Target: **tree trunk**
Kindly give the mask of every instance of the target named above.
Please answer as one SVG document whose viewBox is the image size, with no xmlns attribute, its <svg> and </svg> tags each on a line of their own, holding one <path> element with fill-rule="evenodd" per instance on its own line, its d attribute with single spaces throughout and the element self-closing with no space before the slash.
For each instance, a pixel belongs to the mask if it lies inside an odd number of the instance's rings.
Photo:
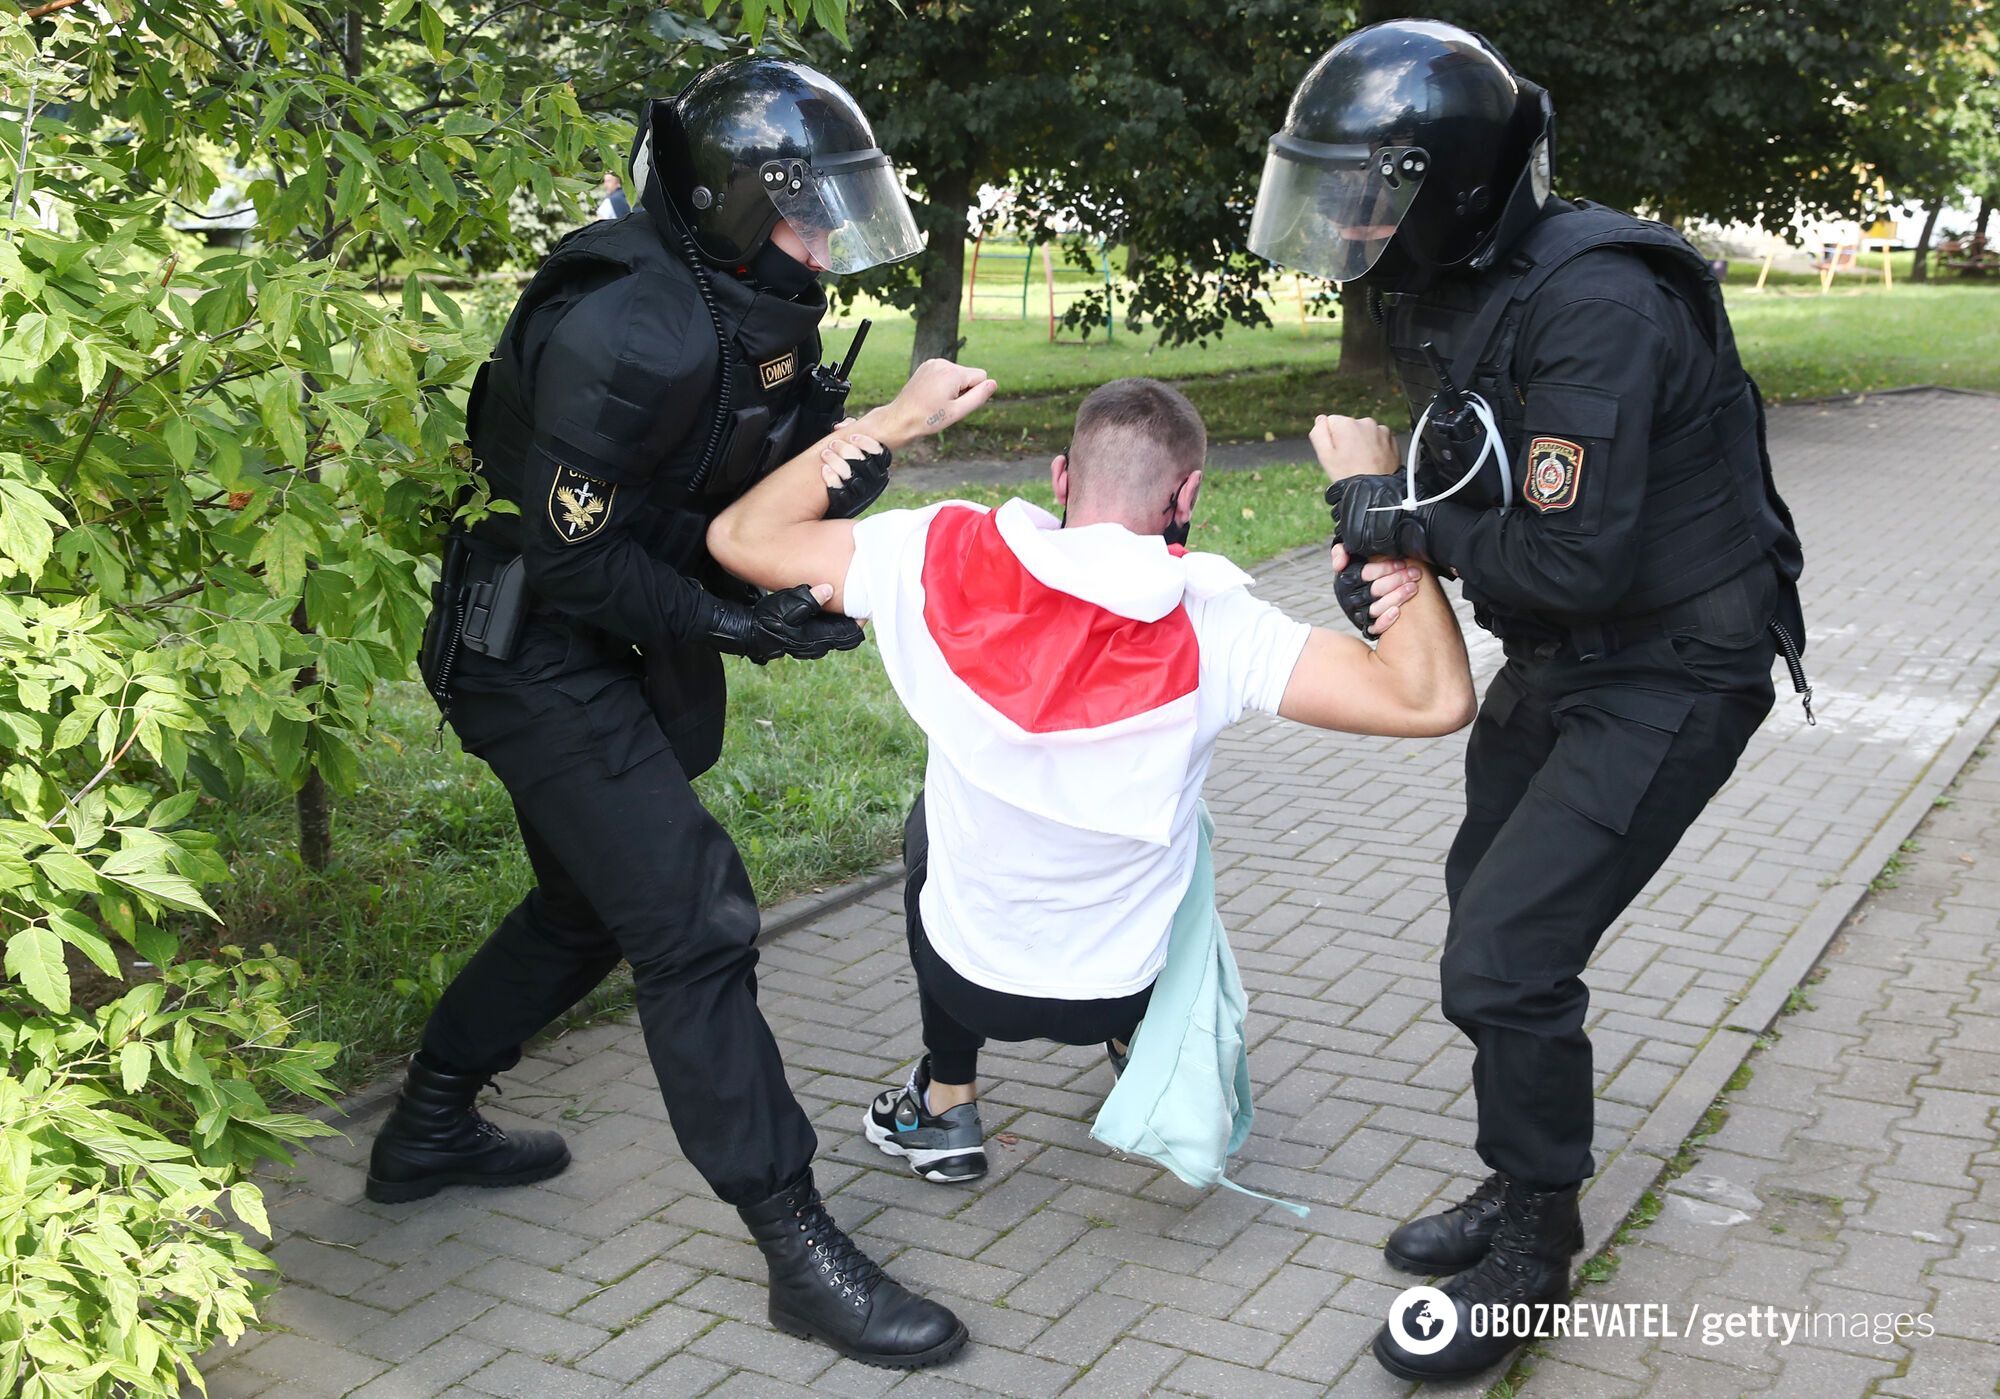
<svg viewBox="0 0 2000 1399">
<path fill-rule="evenodd" d="M 299 831 L 299 855 L 305 867 L 316 872 L 324 871 L 331 862 L 331 809 L 328 791 L 320 771 L 309 759 L 303 783 L 297 794 L 296 801 Z M 317 667 L 309 665 L 301 669 L 294 682 L 295 693 L 318 683 Z M 299 633 L 310 634 L 312 629 L 302 598 L 292 613 L 292 624 Z"/>
<path fill-rule="evenodd" d="M 308 759 L 305 775 L 296 797 L 300 858 L 305 867 L 318 873 L 328 868 L 332 860 L 330 794 L 317 764 Z M 345 14 L 340 51 L 344 70 L 350 80 L 359 80 L 365 58 L 365 17 L 357 7 Z M 312 635 L 314 630 L 302 595 L 290 619 L 295 630 L 302 635 Z M 295 694 L 318 683 L 319 676 L 316 665 L 303 667 L 294 682 Z M 321 386 L 311 374 L 304 376 L 302 394 L 308 415 Z M 321 246 L 331 249 L 336 222 L 329 203 Z M 310 465 L 304 472 L 308 479 L 319 480 L 319 468 Z"/>
<path fill-rule="evenodd" d="M 331 863 L 331 807 L 325 782 L 317 767 L 310 767 L 296 798 L 299 827 L 299 850 L 302 863 L 313 872 L 324 872 Z"/>
<path fill-rule="evenodd" d="M 1993 204 L 1994 196 L 1990 193 L 1982 198 L 1979 205 L 1975 234 L 1980 239 L 1986 239 Z"/>
<path fill-rule="evenodd" d="M 971 185 L 970 167 L 960 167 L 929 186 L 923 225 L 930 238 L 921 265 L 911 362 L 912 369 L 930 358 L 956 359 L 961 343 L 959 329 L 964 278 L 964 252 Z"/>
<path fill-rule="evenodd" d="M 1928 282 L 1928 259 L 1934 231 L 1942 206 L 1942 200 L 1938 199 L 1931 204 L 1914 250 L 1910 281 L 1915 282 Z"/>
<path fill-rule="evenodd" d="M 1351 283 L 1342 286 L 1340 294 L 1341 349 L 1338 369 L 1343 374 L 1365 377 L 1387 378 L 1392 370 L 1384 327 L 1375 321 L 1369 310 L 1367 293 L 1360 285 Z"/>
</svg>

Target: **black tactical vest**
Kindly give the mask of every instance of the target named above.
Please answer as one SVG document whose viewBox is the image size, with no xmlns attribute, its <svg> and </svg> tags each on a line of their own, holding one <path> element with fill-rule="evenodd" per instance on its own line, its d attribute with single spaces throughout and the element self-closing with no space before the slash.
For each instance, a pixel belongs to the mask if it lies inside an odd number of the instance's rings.
<svg viewBox="0 0 2000 1399">
<path fill-rule="evenodd" d="M 706 374 L 674 387 L 700 400 L 697 411 L 680 413 L 692 425 L 645 482 L 637 514 L 626 515 L 626 526 L 656 558 L 711 585 L 724 583 L 707 558 L 704 540 L 708 520 L 791 454 L 793 446 L 814 440 L 833 424 L 806 421 L 802 401 L 821 350 L 817 326 L 826 309 L 823 295 L 805 303 L 766 293 L 737 277 L 711 273 L 708 278 L 727 351 L 706 356 Z M 665 241 L 652 213 L 643 209 L 623 218 L 593 223 L 566 236 L 542 264 L 510 317 L 494 355 L 479 371 L 468 404 L 468 436 L 474 458 L 496 494 L 523 506 L 526 453 L 534 438 L 532 386 L 523 381 L 521 336 L 533 314 L 553 303 L 572 301 L 620 277 L 671 278 L 698 323 L 686 333 L 715 345 L 715 333 L 691 268 Z M 611 356 L 579 377 L 578 394 L 586 413 L 599 412 L 593 394 L 617 406 L 619 366 Z M 478 532 L 505 544 L 520 517 L 495 515 L 483 522 Z M 544 363 L 537 373 L 576 372 Z M 713 428 L 721 432 L 715 451 L 708 449 Z"/>
<path fill-rule="evenodd" d="M 1516 349 L 1527 303 L 1556 270 L 1589 250 L 1612 247 L 1636 253 L 1668 279 L 1695 312 L 1714 355 L 1714 371 L 1700 400 L 1656 414 L 1648 465 L 1646 505 L 1637 546 L 1640 559 L 1629 591 L 1599 616 L 1632 617 L 1652 612 L 1715 586 L 1768 557 L 1788 584 L 1800 574 L 1803 554 L 1790 515 L 1770 476 L 1762 402 L 1739 360 L 1719 287 L 1701 255 L 1673 229 L 1602 206 L 1551 201 L 1550 212 L 1530 227 L 1505 261 L 1476 279 L 1452 279 L 1425 293 L 1388 298 L 1388 341 L 1414 422 L 1439 387 L 1420 347 L 1430 340 L 1458 386 L 1483 395 L 1500 421 L 1513 466 L 1512 501 L 1523 500 L 1526 387 L 1517 377 Z M 1427 448 L 1420 456 L 1419 489 L 1426 498 L 1449 485 L 1465 467 L 1432 462 Z M 1497 478 L 1489 466 L 1454 499 L 1491 508 L 1500 504 Z"/>
</svg>

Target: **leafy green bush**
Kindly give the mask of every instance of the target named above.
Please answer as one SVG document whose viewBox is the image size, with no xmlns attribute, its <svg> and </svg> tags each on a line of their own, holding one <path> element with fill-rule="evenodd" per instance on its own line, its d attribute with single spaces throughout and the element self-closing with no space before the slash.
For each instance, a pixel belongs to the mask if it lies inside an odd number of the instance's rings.
<svg viewBox="0 0 2000 1399">
<path fill-rule="evenodd" d="M 0 1081 L 0 1276 L 12 1304 L 0 1314 L 0 1387 L 26 1398 L 120 1392 L 175 1396 L 198 1355 L 218 1339 L 235 1339 L 255 1318 L 252 1272 L 272 1265 L 235 1233 L 231 1219 L 269 1235 L 261 1192 L 245 1175 L 253 1166 L 331 1128 L 307 1117 L 271 1110 L 267 1097 L 324 1097 L 332 1044 L 290 1044 L 290 1023 L 280 999 L 296 968 L 276 957 L 245 960 L 229 948 L 223 962 L 172 966 L 87 1016 L 53 1017 L 0 1012 L 0 1049 L 10 1066 Z"/>
<path fill-rule="evenodd" d="M 270 1096 L 326 1098 L 334 1045 L 295 1044 L 280 999 L 293 967 L 277 958 L 176 963 L 177 941 L 162 919 L 207 909 L 199 885 L 225 874 L 209 838 L 185 826 L 199 794 L 177 787 L 189 736 L 207 728 L 189 681 L 188 640 L 153 636 L 104 607 L 97 595 L 58 602 L 34 592 L 49 570 L 66 502 L 17 454 L 0 455 L 0 582 L 12 585 L 0 597 L 0 745 L 11 749 L 0 787 L 0 913 L 7 980 L 0 982 L 0 1285 L 12 1302 L 0 1315 L 0 1389 L 25 1396 L 113 1393 L 175 1395 L 194 1358 L 218 1337 L 234 1337 L 253 1316 L 250 1271 L 269 1265 L 232 1232 L 224 1206 L 246 1225 L 269 1232 L 250 1167 L 330 1128 L 268 1107 Z M 90 1012 L 74 1005 L 70 951 L 113 979 L 124 975 L 112 935 L 133 947 L 159 974 Z M 135 748 L 151 764 L 143 778 L 128 775 Z"/>
<path fill-rule="evenodd" d="M 272 1105 L 328 1097 L 336 1045 L 299 1042 L 286 1002 L 298 969 L 271 949 L 182 960 L 182 935 L 213 917 L 203 889 L 228 874 L 212 837 L 195 827 L 203 800 L 229 801 L 253 770 L 301 792 L 302 858 L 323 866 L 329 853 L 326 792 L 352 788 L 378 682 L 409 675 L 437 530 L 467 486 L 461 385 L 490 348 L 490 324 L 466 313 L 440 283 L 465 276 L 477 249 L 511 247 L 510 207 L 521 200 L 572 218 L 586 165 L 621 161 L 624 123 L 584 112 L 575 81 L 604 76 L 596 101 L 728 48 L 715 27 L 644 0 L 480 0 L 448 8 L 429 0 L 108 0 L 0 13 L 0 943 L 0 1393 L 31 1395 L 177 1395 L 203 1349 L 251 1324 L 264 1260 L 237 1230 L 269 1231 L 250 1170 L 329 1129 Z M 744 4 L 748 27 L 838 8 L 822 0 Z M 207 242 L 216 214 L 247 215 L 255 235 L 239 246 Z"/>
</svg>

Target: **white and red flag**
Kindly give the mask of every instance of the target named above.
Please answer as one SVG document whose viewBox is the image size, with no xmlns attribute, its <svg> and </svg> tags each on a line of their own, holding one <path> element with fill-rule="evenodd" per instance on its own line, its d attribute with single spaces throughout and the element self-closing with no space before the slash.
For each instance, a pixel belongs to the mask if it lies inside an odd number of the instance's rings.
<svg viewBox="0 0 2000 1399">
<path fill-rule="evenodd" d="M 922 907 L 931 942 L 963 975 L 996 989 L 1043 996 L 1114 996 L 1147 984 L 1164 955 L 1166 933 L 1191 871 L 1196 803 L 1216 735 L 1248 706 L 1274 710 L 1308 630 L 1247 594 L 1248 576 L 1221 556 L 1186 552 L 1110 523 L 1063 529 L 1049 513 L 1016 498 L 995 511 L 961 501 L 869 517 L 856 527 L 856 558 L 842 592 L 848 615 L 872 619 L 886 671 L 901 701 L 931 743 L 926 802 L 932 861 Z"/>
</svg>

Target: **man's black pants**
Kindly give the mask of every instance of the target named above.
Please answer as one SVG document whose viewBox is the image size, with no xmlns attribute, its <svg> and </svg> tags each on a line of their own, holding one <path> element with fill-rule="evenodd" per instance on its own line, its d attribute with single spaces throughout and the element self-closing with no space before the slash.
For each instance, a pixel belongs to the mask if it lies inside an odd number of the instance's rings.
<svg viewBox="0 0 2000 1399">
<path fill-rule="evenodd" d="M 759 911 L 742 861 L 728 836 L 698 800 L 648 700 L 637 657 L 558 624 L 538 621 L 528 627 L 515 660 L 502 664 L 468 653 L 459 658 L 450 720 L 466 747 L 490 764 L 510 793 L 537 883 L 445 991 L 422 1036 L 425 1057 L 465 1071 L 499 1072 L 519 1061 L 521 1046 L 596 986 L 622 958 L 631 964 L 644 1037 L 676 1135 L 687 1157 L 724 1201 L 741 1206 L 770 1198 L 808 1166 L 816 1149 L 815 1133 L 787 1084 L 776 1043 L 755 1002 Z"/>
<path fill-rule="evenodd" d="M 930 1055 L 933 1080 L 955 1085 L 972 1083 L 976 1077 L 977 1055 L 988 1039 L 1015 1042 L 1043 1039 L 1071 1045 L 1099 1044 L 1115 1039 L 1128 1046 L 1144 1014 L 1152 989 L 1150 985 L 1128 996 L 1100 999 L 1070 999 L 1031 997 L 995 990 L 970 981 L 949 965 L 930 943 L 922 924 L 918 901 L 928 872 L 928 838 L 924 802 L 921 793 L 905 823 L 904 858 L 908 873 L 905 890 L 906 931 L 913 968 L 917 977 L 924 1043 Z"/>
<path fill-rule="evenodd" d="M 1665 636 L 1586 663 L 1566 651 L 1540 659 L 1518 647 L 1491 684 L 1471 734 L 1466 761 L 1467 814 L 1447 858 L 1446 879 L 1451 915 L 1441 966 L 1443 1013 L 1473 1042 L 1478 1150 L 1486 1165 L 1540 1189 L 1568 1186 L 1592 1174 L 1593 1084 L 1591 1050 L 1583 1026 L 1589 995 L 1580 975 L 1603 933 L 1655 873 L 1730 773 L 1773 702 L 1771 642 L 1738 638 L 1733 648 Z"/>
</svg>

